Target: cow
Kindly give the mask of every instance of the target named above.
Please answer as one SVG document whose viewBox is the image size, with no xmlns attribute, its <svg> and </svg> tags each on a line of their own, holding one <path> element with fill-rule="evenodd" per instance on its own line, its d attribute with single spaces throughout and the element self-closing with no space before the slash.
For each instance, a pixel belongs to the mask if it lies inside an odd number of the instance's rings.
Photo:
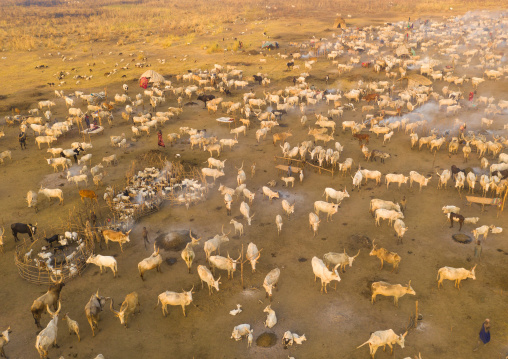
<svg viewBox="0 0 508 359">
<path fill-rule="evenodd" d="M 357 347 L 357 349 L 369 343 L 370 352 L 372 359 L 374 358 L 376 352 L 379 347 L 383 346 L 384 349 L 386 345 L 390 346 L 391 354 L 393 354 L 393 344 L 397 343 L 404 349 L 405 336 L 407 335 L 407 330 L 404 334 L 398 335 L 391 329 L 387 330 L 379 331 L 372 333 L 368 341 Z"/>
<path fill-rule="evenodd" d="M 369 134 L 366 134 L 356 133 L 352 136 L 359 141 L 360 145 L 363 143 L 361 142 L 365 140 L 366 144 L 369 144 L 369 140 L 370 138 Z"/>
<path fill-rule="evenodd" d="M 453 280 L 455 281 L 455 287 L 460 290 L 460 281 L 470 278 L 476 280 L 475 273 L 476 264 L 471 270 L 467 270 L 463 268 L 443 267 L 438 270 L 437 281 L 438 279 L 438 290 L 441 285 L 444 279 Z"/>
<path fill-rule="evenodd" d="M 79 194 L 81 198 L 81 199 L 83 203 L 83 198 L 89 198 L 92 200 L 96 199 L 94 200 L 98 201 L 97 198 L 97 196 L 95 192 L 91 190 L 79 190 Z"/>
<path fill-rule="evenodd" d="M 314 256 L 311 261 L 313 272 L 315 276 L 315 282 L 318 276 L 321 280 L 321 292 L 323 292 L 323 287 L 327 294 L 327 286 L 332 280 L 336 280 L 338 282 L 342 281 L 336 269 L 341 265 L 340 263 L 336 264 L 332 271 L 328 270 L 324 262 L 320 259 Z"/>
<path fill-rule="evenodd" d="M 37 223 L 34 225 L 30 224 L 14 223 L 12 224 L 11 225 L 11 230 L 16 242 L 20 240 L 18 239 L 17 234 L 19 233 L 23 233 L 28 234 L 32 242 L 33 242 L 33 240 L 32 236 L 36 234 L 37 227 Z"/>
<path fill-rule="evenodd" d="M 390 296 L 394 296 L 394 303 L 397 308 L 398 306 L 398 299 L 406 294 L 417 295 L 411 286 L 411 282 L 410 280 L 407 286 L 403 286 L 399 284 L 395 285 L 386 282 L 380 281 L 378 282 L 374 282 L 371 287 L 372 291 L 371 303 L 374 304 L 377 295 Z"/>
<path fill-rule="evenodd" d="M 319 216 L 319 212 L 323 212 L 327 213 L 327 221 L 330 221 L 329 220 L 333 214 L 337 213 L 339 205 L 322 201 L 315 201 L 314 204 L 314 209 L 317 215 Z"/>
<path fill-rule="evenodd" d="M 157 306 L 160 302 L 162 308 L 163 316 L 166 316 L 167 311 L 167 305 L 172 305 L 174 306 L 181 305 L 183 312 L 184 316 L 186 316 L 185 311 L 185 306 L 190 305 L 193 300 L 192 296 L 194 285 L 190 291 L 183 291 L 182 293 L 178 293 L 170 291 L 162 292 L 158 297 Z"/>
<path fill-rule="evenodd" d="M 124 234 L 124 233 L 111 230 L 103 230 L 102 234 L 103 234 L 107 246 L 109 249 L 108 242 L 110 241 L 119 243 L 122 253 L 123 251 L 122 244 L 127 243 L 125 242 L 130 242 L 129 236 L 130 230 Z"/>
</svg>

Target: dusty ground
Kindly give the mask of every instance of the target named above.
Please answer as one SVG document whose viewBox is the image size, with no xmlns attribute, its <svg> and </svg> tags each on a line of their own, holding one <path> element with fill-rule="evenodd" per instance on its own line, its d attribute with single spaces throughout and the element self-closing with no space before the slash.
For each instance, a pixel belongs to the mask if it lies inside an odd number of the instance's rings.
<svg viewBox="0 0 508 359">
<path fill-rule="evenodd" d="M 178 252 L 163 252 L 163 259 L 176 258 L 175 265 L 162 264 L 162 274 L 148 272 L 144 283 L 138 276 L 137 263 L 151 253 L 142 246 L 141 227 L 148 226 L 151 240 L 161 233 L 190 228 L 205 240 L 219 233 L 222 225 L 232 230 L 217 183 L 211 190 L 207 201 L 191 208 L 164 206 L 161 211 L 137 222 L 123 254 L 115 244 L 99 253 L 118 256 L 119 277 L 114 279 L 110 272 L 100 275 L 97 267 L 90 265 L 81 276 L 68 282 L 62 292 L 62 311 L 80 323 L 82 342 L 68 335 L 66 322 L 59 322 L 58 347 L 50 350 L 50 358 L 92 358 L 100 352 L 107 358 L 226 358 L 284 358 L 289 355 L 298 358 L 368 358 L 368 348 L 355 349 L 367 340 L 371 332 L 391 328 L 402 334 L 417 300 L 423 319 L 407 336 L 405 349 L 395 348 L 394 359 L 422 354 L 422 358 L 502 358 L 508 353 L 506 258 L 508 251 L 505 234 L 489 236 L 476 271 L 476 281 L 466 280 L 458 292 L 448 280 L 438 292 L 435 278 L 439 268 L 445 266 L 470 268 L 474 265 L 472 244 L 465 245 L 454 242 L 451 237 L 459 228 L 449 229 L 440 208 L 445 205 L 458 205 L 465 216 L 480 216 L 480 224 L 506 226 L 506 213 L 497 217 L 493 207 L 481 214 L 479 206 L 468 207 L 455 189 L 438 190 L 435 176 L 422 192 L 404 185 L 400 190 L 368 183 L 358 192 L 351 192 L 351 177 L 320 175 L 307 169 L 303 184 L 297 183 L 294 188 L 282 188 L 280 178 L 276 187 L 283 197 L 296 202 L 295 214 L 288 220 L 285 216 L 282 234 L 278 238 L 274 221 L 276 214 L 283 214 L 279 200 L 262 199 L 261 187 L 277 176 L 272 156 L 281 154 L 279 147 L 273 147 L 269 137 L 257 145 L 254 135 L 257 123 L 231 152 L 228 148 L 220 158 L 227 158 L 226 175 L 221 182 L 232 187 L 236 184 L 235 166 L 256 164 L 256 174 L 252 179 L 248 170 L 247 185 L 257 196 L 250 210 L 256 214 L 251 227 L 245 224 L 245 237 L 232 236 L 222 250 L 234 256 L 251 241 L 264 250 L 255 274 L 245 267 L 243 289 L 238 271 L 232 281 L 222 272 L 220 292 L 210 295 L 201 288 L 195 266 L 206 263 L 202 245 L 196 249 L 197 256 L 190 275 Z M 6 230 L 4 250 L 0 264 L 3 285 L 0 294 L 0 331 L 10 324 L 13 331 L 5 352 L 11 358 L 38 358 L 35 345 L 36 329 L 29 309 L 33 300 L 47 289 L 21 280 L 13 261 L 15 245 L 9 227 L 12 222 L 38 223 L 40 233 L 68 217 L 70 211 L 81 206 L 76 188 L 62 178 L 49 177 L 53 170 L 44 163 L 45 150 L 38 150 L 31 138 L 27 151 L 20 151 L 16 140 L 17 129 L 5 127 L 6 137 L 0 140 L 0 145 L 13 151 L 13 160 L 0 165 L 2 225 Z M 335 137 L 345 148 L 342 158 L 352 157 L 357 164 L 386 173 L 408 173 L 411 169 L 429 175 L 455 164 L 464 166 L 461 155 L 449 156 L 444 148 L 435 157 L 427 150 L 410 150 L 409 138 L 401 132 L 395 134 L 391 142 L 383 147 L 381 138 L 370 141 L 369 148 L 385 150 L 394 156 L 385 163 L 365 163 L 357 142 L 349 134 L 338 131 Z M 155 134 L 134 143 L 126 151 L 109 146 L 109 135 L 130 134 L 130 125 L 118 120 L 103 136 L 92 137 L 94 165 L 104 156 L 114 153 L 119 157 L 119 166 L 106 168 L 108 183 L 121 185 L 131 160 L 145 151 L 156 148 Z M 128 330 L 123 328 L 108 309 L 103 313 L 99 324 L 101 331 L 93 338 L 84 314 L 84 305 L 97 290 L 119 303 L 131 291 L 139 292 L 141 314 L 132 316 Z M 352 268 L 348 268 L 337 288 L 322 295 L 313 279 L 311 259 L 330 251 L 341 252 L 345 249 L 350 255 L 362 250 Z M 368 211 L 370 198 L 400 200 L 404 195 L 408 200 L 404 222 L 410 227 L 402 245 L 398 245 L 393 230 L 384 223 L 378 228 Z M 323 221 L 315 239 L 308 227 L 308 216 L 314 201 L 321 200 L 324 187 L 344 188 L 348 188 L 351 197 L 345 200 L 331 223 Z M 163 133 L 176 132 L 180 126 L 199 128 L 221 138 L 229 138 L 229 128 L 217 125 L 200 104 L 186 108 L 183 115 L 164 126 Z M 390 298 L 379 297 L 373 306 L 370 302 L 370 283 L 380 280 L 404 284 L 410 280 L 417 295 L 403 297 L 397 309 Z M 65 205 L 60 206 L 43 201 L 37 214 L 24 203 L 25 193 L 49 182 L 63 185 Z M 185 319 L 179 307 L 170 307 L 170 316 L 163 319 L 160 308 L 155 308 L 158 293 L 168 290 L 189 290 L 193 285 L 195 292 L 193 305 L 187 307 Z M 247 322 L 253 327 L 255 338 L 265 330 L 277 334 L 277 344 L 270 348 L 253 347 L 248 350 L 246 340 L 236 342 L 230 338 L 233 326 Z M 269 302 L 261 285 L 267 272 L 277 266 L 281 269 L 279 287 L 273 297 L 272 307 L 277 313 L 278 323 L 271 331 L 262 326 L 266 316 L 262 311 Z M 390 273 L 390 264 L 380 271 L 378 258 L 368 256 L 371 246 L 367 240 L 357 241 L 363 236 L 402 256 L 399 274 Z M 184 141 L 161 150 L 171 158 L 179 152 L 185 161 L 200 165 L 209 157 L 208 152 L 194 151 Z M 292 111 L 281 123 L 293 129 L 292 145 L 308 139 L 307 130 L 300 127 L 298 111 Z M 472 352 L 482 321 L 488 317 L 492 324 L 492 342 L 476 353 Z M 303 345 L 284 350 L 279 340 L 287 329 L 306 336 L 308 340 Z M 479 89 L 479 94 L 507 99 L 506 82 L 489 83 Z M 330 64 L 319 61 L 312 83 L 324 88 L 323 77 Z M 453 128 L 453 118 L 440 113 L 430 123 Z M 68 136 L 56 142 L 58 147 L 67 148 L 79 137 L 74 129 Z M 241 303 L 244 311 L 234 318 L 227 313 Z M 239 211 L 240 200 L 234 200 L 233 217 L 242 221 Z M 359 111 L 346 113 L 345 120 L 361 120 Z M 54 113 L 62 118 L 66 111 L 61 99 Z M 287 73 L 287 79 L 271 85 L 275 89 L 288 85 L 291 73 Z M 109 86 L 109 94 L 120 93 L 121 82 Z M 500 115 L 493 130 L 500 130 L 507 119 Z M 22 97 L 32 108 L 37 104 L 34 98 Z M 131 96 L 140 91 L 131 80 Z M 285 64 L 281 59 L 274 67 L 281 72 Z M 474 156 L 469 166 L 479 167 L 479 160 Z M 389 358 L 388 354 L 378 350 L 377 358 Z M 258 60 L 247 71 L 255 74 Z M 44 90 L 41 97 L 50 98 L 53 94 Z M 466 225 L 462 231 L 468 233 L 475 227 Z M 48 315 L 43 315 L 42 324 L 47 325 Z M 235 91 L 235 100 L 240 99 L 241 91 Z M 167 105 L 173 106 L 176 99 L 170 98 Z M 264 90 L 255 85 L 258 95 Z M 358 68 L 353 74 L 365 74 Z"/>
</svg>

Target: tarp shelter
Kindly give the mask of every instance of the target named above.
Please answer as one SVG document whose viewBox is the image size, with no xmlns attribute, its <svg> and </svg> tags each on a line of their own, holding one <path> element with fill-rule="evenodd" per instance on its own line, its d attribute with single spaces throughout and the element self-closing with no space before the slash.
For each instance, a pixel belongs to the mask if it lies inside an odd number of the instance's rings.
<svg viewBox="0 0 508 359">
<path fill-rule="evenodd" d="M 395 52 L 396 52 L 397 57 L 406 56 L 410 56 L 409 52 L 406 46 L 402 45 L 398 47 Z"/>
<path fill-rule="evenodd" d="M 148 85 L 148 79 L 145 77 L 141 77 L 140 82 L 140 87 L 141 87 L 145 89 L 147 89 Z"/>
<path fill-rule="evenodd" d="M 278 42 L 263 41 L 261 48 L 264 49 L 274 49 L 279 48 L 279 46 Z"/>
<path fill-rule="evenodd" d="M 147 71 L 143 73 L 140 77 L 140 80 L 144 77 L 148 79 L 148 81 L 153 83 L 155 82 L 164 83 L 165 79 L 162 75 L 158 73 L 153 70 L 147 70 Z"/>
<path fill-rule="evenodd" d="M 346 23 L 344 19 L 340 17 L 337 17 L 334 22 L 333 27 L 334 28 L 346 29 Z"/>
</svg>

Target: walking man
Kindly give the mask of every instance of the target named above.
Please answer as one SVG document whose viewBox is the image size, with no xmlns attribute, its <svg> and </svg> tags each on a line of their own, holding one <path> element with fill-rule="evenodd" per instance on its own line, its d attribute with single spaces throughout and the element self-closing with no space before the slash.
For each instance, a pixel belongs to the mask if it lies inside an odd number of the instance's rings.
<svg viewBox="0 0 508 359">
<path fill-rule="evenodd" d="M 149 244 L 150 243 L 148 239 L 148 232 L 146 227 L 143 227 L 142 235 L 143 237 L 145 248 L 146 249 L 148 249 L 147 244 Z"/>
</svg>

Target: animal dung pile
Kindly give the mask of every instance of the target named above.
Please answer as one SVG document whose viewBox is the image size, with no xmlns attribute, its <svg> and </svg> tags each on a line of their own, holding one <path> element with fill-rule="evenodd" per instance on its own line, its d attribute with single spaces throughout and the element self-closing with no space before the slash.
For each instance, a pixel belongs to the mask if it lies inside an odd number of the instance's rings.
<svg viewBox="0 0 508 359">
<path fill-rule="evenodd" d="M 472 238 L 468 235 L 460 233 L 458 234 L 454 234 L 452 237 L 456 242 L 464 244 L 468 244 L 468 243 L 472 242 Z"/>
<path fill-rule="evenodd" d="M 205 195 L 207 191 L 207 185 L 200 185 L 200 180 L 191 178 L 181 178 L 183 174 L 176 170 L 172 163 L 167 162 L 162 171 L 155 167 L 146 168 L 142 171 L 140 170 L 129 178 L 128 184 L 122 191 L 115 193 L 112 187 L 107 188 L 104 198 L 108 203 L 112 211 L 121 223 L 126 227 L 131 227 L 134 221 L 141 217 L 152 213 L 158 210 L 164 200 L 168 200 L 173 204 L 185 204 L 187 208 L 191 205 L 205 199 Z M 175 168 L 181 169 L 181 165 Z"/>
<path fill-rule="evenodd" d="M 191 242 L 191 239 L 189 235 L 189 231 L 185 230 L 180 230 L 178 231 L 172 231 L 168 233 L 164 233 L 158 236 L 155 240 L 156 246 L 163 249 L 167 251 L 182 251 L 185 247 L 188 242 Z"/>
<path fill-rule="evenodd" d="M 262 347 L 270 347 L 274 346 L 277 342 L 277 336 L 273 333 L 267 332 L 263 332 L 265 333 L 260 334 L 256 340 L 256 345 Z"/>
</svg>

